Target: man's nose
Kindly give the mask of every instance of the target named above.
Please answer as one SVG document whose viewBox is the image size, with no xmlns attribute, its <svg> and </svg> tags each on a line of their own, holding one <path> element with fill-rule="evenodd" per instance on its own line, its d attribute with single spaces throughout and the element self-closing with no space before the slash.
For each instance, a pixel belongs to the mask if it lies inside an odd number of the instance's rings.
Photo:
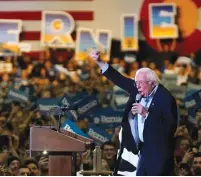
<svg viewBox="0 0 201 177">
<path fill-rule="evenodd" d="M 136 84 L 137 89 L 140 89 L 140 84 Z"/>
</svg>

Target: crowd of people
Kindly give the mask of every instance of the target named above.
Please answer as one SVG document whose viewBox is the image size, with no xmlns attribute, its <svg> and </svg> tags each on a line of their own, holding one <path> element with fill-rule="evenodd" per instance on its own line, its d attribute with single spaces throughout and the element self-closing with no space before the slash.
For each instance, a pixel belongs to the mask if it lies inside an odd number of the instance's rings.
<svg viewBox="0 0 201 177">
<path fill-rule="evenodd" d="M 102 106 L 109 106 L 111 102 L 106 93 L 112 90 L 114 85 L 103 76 L 102 76 L 99 68 L 95 62 L 89 58 L 83 61 L 75 60 L 73 51 L 69 50 L 65 51 L 66 55 L 61 55 L 55 50 L 47 50 L 41 54 L 37 60 L 33 60 L 29 55 L 1 57 L 1 62 L 12 64 L 12 68 L 6 72 L 1 72 L 0 93 L 0 137 L 5 139 L 5 144 L 1 144 L 0 155 L 0 176 L 15 175 L 21 176 L 32 175 L 43 176 L 48 174 L 48 154 L 39 153 L 30 158 L 29 149 L 29 128 L 33 125 L 48 125 L 52 124 L 52 117 L 42 116 L 34 103 L 41 98 L 51 98 L 62 97 L 65 93 L 72 94 L 84 92 L 97 95 Z M 180 118 L 175 136 L 175 174 L 180 176 L 191 175 L 201 175 L 201 109 L 197 110 L 194 124 L 189 121 L 187 111 L 184 107 L 181 100 L 177 99 L 178 106 L 180 109 Z M 156 72 L 161 80 L 164 74 L 177 74 L 177 85 L 188 85 L 188 83 L 201 84 L 201 72 L 199 66 L 192 63 L 172 63 L 168 58 L 164 60 L 163 68 L 157 68 L 155 63 L 151 59 L 139 60 L 128 63 L 121 58 L 112 57 L 110 61 L 111 65 L 125 76 L 130 78 L 134 78 L 136 71 L 142 67 L 148 67 Z M 102 152 L 102 170 L 108 170 L 113 171 L 117 152 L 119 127 L 116 127 L 111 141 L 106 142 L 101 146 Z M 93 149 L 89 149 L 85 152 L 81 153 L 77 153 L 77 162 L 76 171 L 93 169 Z M 25 103 L 17 101 L 9 100 L 8 93 L 11 88 L 22 91 L 29 95 L 29 101 Z M 78 120 L 76 123 L 81 130 L 85 131 L 87 126 L 88 120 Z M 63 69 L 58 69 L 58 64 Z"/>
</svg>

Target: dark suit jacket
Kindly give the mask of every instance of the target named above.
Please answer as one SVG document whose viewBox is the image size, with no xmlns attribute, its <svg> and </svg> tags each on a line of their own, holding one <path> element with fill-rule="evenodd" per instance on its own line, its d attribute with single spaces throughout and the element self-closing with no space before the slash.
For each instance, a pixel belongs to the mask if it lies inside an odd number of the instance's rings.
<svg viewBox="0 0 201 177">
<path fill-rule="evenodd" d="M 143 157 L 144 161 L 143 165 L 147 175 L 170 175 L 174 168 L 174 134 L 176 130 L 177 124 L 177 107 L 176 102 L 174 98 L 166 88 L 159 84 L 158 88 L 153 98 L 148 110 L 149 114 L 145 122 L 143 135 L 144 143 L 140 153 Z M 130 151 L 135 154 L 138 154 L 138 151 L 136 147 L 135 141 L 132 135 L 130 126 L 128 120 L 128 115 L 133 103 L 135 102 L 135 98 L 137 93 L 137 88 L 135 87 L 134 80 L 127 78 L 123 76 L 118 72 L 110 66 L 103 74 L 105 76 L 115 84 L 129 93 L 130 95 L 129 99 L 126 105 L 124 114 L 122 122 L 122 141 L 121 148 L 126 147 L 128 151 Z"/>
</svg>

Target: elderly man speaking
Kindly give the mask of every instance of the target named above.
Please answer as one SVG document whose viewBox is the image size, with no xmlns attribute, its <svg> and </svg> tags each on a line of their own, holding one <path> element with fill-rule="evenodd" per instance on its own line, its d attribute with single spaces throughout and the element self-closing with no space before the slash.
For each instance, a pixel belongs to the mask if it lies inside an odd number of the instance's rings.
<svg viewBox="0 0 201 177">
<path fill-rule="evenodd" d="M 141 68 L 136 73 L 135 80 L 130 79 L 123 76 L 108 64 L 99 60 L 99 52 L 94 50 L 89 55 L 95 60 L 100 67 L 102 74 L 118 86 L 129 93 L 129 99 L 125 107 L 124 115 L 122 120 L 120 138 L 121 140 L 119 152 L 117 158 L 116 167 L 114 171 L 114 175 L 124 175 L 123 172 L 136 171 L 136 175 L 143 176 L 172 175 L 174 170 L 174 135 L 177 125 L 177 107 L 175 99 L 168 90 L 161 85 L 157 76 L 154 71 L 148 68 Z M 130 160 L 129 162 L 124 159 L 125 153 L 132 154 L 131 157 L 138 155 L 139 157 L 137 166 Z"/>
</svg>

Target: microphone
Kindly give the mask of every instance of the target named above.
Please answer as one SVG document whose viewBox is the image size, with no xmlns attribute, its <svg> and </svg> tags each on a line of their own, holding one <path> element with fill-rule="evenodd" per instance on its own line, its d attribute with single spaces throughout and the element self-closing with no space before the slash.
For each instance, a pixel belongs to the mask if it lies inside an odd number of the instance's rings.
<svg viewBox="0 0 201 177">
<path fill-rule="evenodd" d="M 57 107 L 62 111 L 74 110 L 78 110 L 78 106 L 76 105 L 66 105 L 62 106 Z"/>
<path fill-rule="evenodd" d="M 142 95 L 138 93 L 136 96 L 135 101 L 135 103 L 139 103 L 142 98 Z M 136 116 L 137 113 L 136 113 L 134 114 L 132 115 L 135 116 Z M 134 117 L 133 118 L 134 120 Z"/>
<path fill-rule="evenodd" d="M 141 101 L 142 97 L 142 95 L 138 93 L 136 96 L 135 102 L 138 103 Z"/>
<path fill-rule="evenodd" d="M 53 108 L 52 111 L 58 114 L 59 113 L 71 110 L 78 110 L 78 106 L 76 105 L 66 105 L 62 106 L 58 106 Z"/>
</svg>

